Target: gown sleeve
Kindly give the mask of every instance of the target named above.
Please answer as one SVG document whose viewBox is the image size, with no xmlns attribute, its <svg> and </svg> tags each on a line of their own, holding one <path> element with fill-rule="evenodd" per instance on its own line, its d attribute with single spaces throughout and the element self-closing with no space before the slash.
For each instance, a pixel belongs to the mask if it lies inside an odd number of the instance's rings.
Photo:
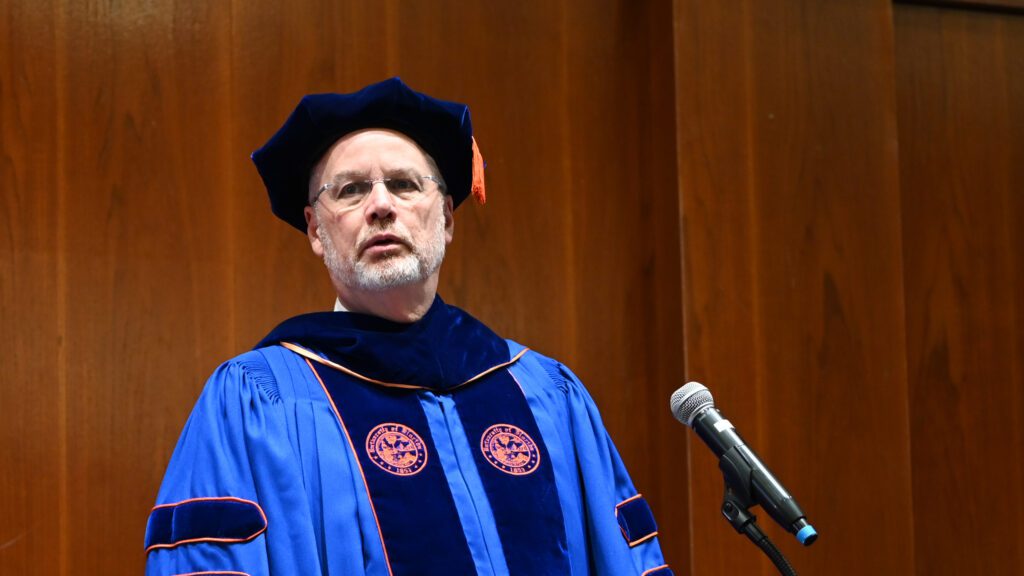
<svg viewBox="0 0 1024 576">
<path fill-rule="evenodd" d="M 187 422 L 170 461 L 155 506 L 150 515 L 146 533 L 147 576 L 171 576 L 191 573 L 249 575 L 322 573 L 297 455 L 270 368 L 253 352 L 223 364 L 208 381 Z"/>
<path fill-rule="evenodd" d="M 630 574 L 649 576 L 672 576 L 672 570 L 665 564 L 657 536 L 657 526 L 650 508 L 642 495 L 636 489 L 604 425 L 593 399 L 578 378 L 567 367 L 556 363 L 558 373 L 565 383 L 568 400 L 568 418 L 579 471 L 586 533 L 589 544 L 592 573 L 601 576 L 618 576 Z"/>
</svg>

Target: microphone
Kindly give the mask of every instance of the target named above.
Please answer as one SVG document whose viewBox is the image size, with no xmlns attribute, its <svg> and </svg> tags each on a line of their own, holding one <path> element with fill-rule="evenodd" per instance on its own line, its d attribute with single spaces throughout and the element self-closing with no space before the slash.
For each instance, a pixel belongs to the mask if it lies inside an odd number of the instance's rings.
<svg viewBox="0 0 1024 576">
<path fill-rule="evenodd" d="M 737 511 L 729 495 L 739 498 L 736 504 L 747 507 L 757 503 L 781 526 L 795 535 L 798 541 L 807 547 L 817 539 L 817 532 L 807 521 L 797 502 L 744 442 L 734 427 L 715 407 L 712 395 L 706 387 L 697 382 L 690 382 L 673 393 L 670 402 L 671 409 L 675 418 L 695 430 L 697 434 L 719 459 L 719 466 L 724 475 L 727 490 L 726 501 L 722 509 L 724 515 L 739 530 L 736 516 L 745 516 L 745 511 Z"/>
</svg>

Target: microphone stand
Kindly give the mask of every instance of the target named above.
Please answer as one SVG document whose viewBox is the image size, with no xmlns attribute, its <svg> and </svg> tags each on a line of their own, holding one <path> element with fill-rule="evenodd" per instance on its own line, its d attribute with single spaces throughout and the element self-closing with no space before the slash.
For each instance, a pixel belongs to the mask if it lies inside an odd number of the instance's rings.
<svg viewBox="0 0 1024 576">
<path fill-rule="evenodd" d="M 726 482 L 723 502 L 721 510 L 723 514 L 737 532 L 745 535 L 769 557 L 782 576 L 797 576 L 796 572 L 783 555 L 760 529 L 756 523 L 756 516 L 749 512 L 749 508 L 753 505 L 748 496 L 738 493 Z"/>
</svg>

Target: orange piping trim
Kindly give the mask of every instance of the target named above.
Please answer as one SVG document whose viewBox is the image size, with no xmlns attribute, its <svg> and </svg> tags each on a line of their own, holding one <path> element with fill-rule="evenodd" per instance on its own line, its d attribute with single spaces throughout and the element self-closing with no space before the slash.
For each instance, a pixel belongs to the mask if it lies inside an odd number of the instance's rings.
<svg viewBox="0 0 1024 576">
<path fill-rule="evenodd" d="M 264 524 L 262 528 L 246 538 L 212 538 L 206 537 L 181 540 L 168 544 L 153 544 L 144 551 L 148 554 L 152 549 L 167 549 L 174 548 L 180 545 L 201 542 L 228 543 L 240 543 L 247 542 L 252 540 L 267 530 L 268 522 L 266 515 L 260 505 L 254 501 L 233 497 L 202 497 L 188 499 L 173 503 L 164 504 L 155 506 L 151 509 L 151 512 L 161 508 L 174 507 L 190 502 L 203 501 L 233 501 L 252 505 L 256 507 L 262 517 Z"/>
<path fill-rule="evenodd" d="M 664 569 L 669 567 L 668 563 L 663 565 L 653 568 L 643 572 L 640 576 L 647 576 L 659 570 Z"/>
<path fill-rule="evenodd" d="M 431 387 L 385 382 L 364 376 L 352 370 L 316 354 L 295 344 L 288 342 L 281 342 L 282 346 L 308 359 L 336 369 L 346 374 L 364 381 L 381 386 L 414 390 L 432 390 Z M 452 390 L 474 382 L 495 371 L 511 365 L 518 361 L 530 348 L 525 348 L 508 361 L 494 366 L 447 390 Z"/>
<path fill-rule="evenodd" d="M 624 500 L 615 506 L 616 512 L 616 516 L 618 515 L 618 511 L 620 507 L 632 501 L 641 498 L 643 494 L 639 493 L 625 500 Z"/>
<path fill-rule="evenodd" d="M 508 373 L 513 379 L 519 388 L 524 398 L 528 401 L 528 399 L 524 389 L 516 376 L 509 370 L 507 370 Z"/>
<path fill-rule="evenodd" d="M 367 481 L 364 473 L 357 453 L 346 426 L 331 396 L 322 380 L 310 361 L 306 356 L 306 361 L 314 375 L 320 384 L 343 430 L 345 437 L 349 444 L 364 484 L 380 539 L 389 576 L 393 576 L 392 570 L 382 531 Z"/>
<path fill-rule="evenodd" d="M 302 356 L 308 360 L 312 360 L 341 371 L 349 375 L 370 383 L 390 387 L 395 387 L 411 389 L 418 389 L 422 387 L 409 385 L 389 383 L 377 380 L 364 376 L 341 365 L 326 359 L 304 348 L 298 346 L 289 342 L 281 342 L 282 346 Z"/>
<path fill-rule="evenodd" d="M 456 388 L 467 385 L 484 377 L 500 369 L 505 368 L 517 362 L 530 348 L 524 348 L 510 360 L 504 363 L 496 365 L 486 370 L 455 387 Z"/>
<path fill-rule="evenodd" d="M 631 548 L 636 546 L 651 539 L 652 539 L 658 535 L 658 531 L 655 531 L 637 540 L 628 543 L 629 547 Z"/>
<path fill-rule="evenodd" d="M 192 572 L 184 574 L 178 574 L 174 576 L 189 576 L 212 575 L 222 575 L 245 576 L 251 576 L 247 573 L 234 571 L 203 571 L 199 572 Z"/>
<path fill-rule="evenodd" d="M 630 541 L 625 529 L 624 530 L 620 524 L 620 530 L 627 541 L 630 548 L 634 547 L 653 538 L 659 534 L 657 530 L 648 534 L 643 537 L 633 541 Z M 618 519 L 619 512 L 619 508 L 627 503 L 637 499 L 642 498 L 642 494 L 639 493 L 625 500 L 624 500 L 615 506 L 615 515 Z"/>
</svg>

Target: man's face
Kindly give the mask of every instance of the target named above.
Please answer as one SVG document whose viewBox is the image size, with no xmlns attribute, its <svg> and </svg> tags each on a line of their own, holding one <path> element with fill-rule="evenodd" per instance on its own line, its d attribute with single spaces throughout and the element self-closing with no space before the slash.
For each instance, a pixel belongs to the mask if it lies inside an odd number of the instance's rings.
<svg viewBox="0 0 1024 576">
<path fill-rule="evenodd" d="M 372 292 L 428 281 L 435 283 L 446 246 L 453 239 L 452 198 L 442 194 L 437 184 L 423 176 L 439 177 L 434 164 L 412 140 L 398 132 L 374 129 L 352 133 L 340 139 L 327 152 L 311 173 L 310 187 L 314 196 L 325 183 L 335 187 L 320 194 L 313 206 L 306 209 L 307 230 L 314 253 L 323 258 L 338 290 Z M 422 191 L 414 194 L 393 193 L 385 183 L 376 180 L 416 179 L 422 186 Z M 354 200 L 337 192 L 347 183 L 373 181 L 370 190 Z"/>
</svg>

